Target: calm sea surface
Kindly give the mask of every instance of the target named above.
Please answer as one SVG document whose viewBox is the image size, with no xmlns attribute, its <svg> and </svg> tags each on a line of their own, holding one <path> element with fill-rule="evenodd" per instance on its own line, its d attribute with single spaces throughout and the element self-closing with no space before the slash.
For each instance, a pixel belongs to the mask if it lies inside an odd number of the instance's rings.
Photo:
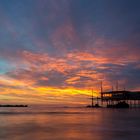
<svg viewBox="0 0 140 140">
<path fill-rule="evenodd" d="M 83 108 L 51 108 L 34 106 L 26 108 L 0 108 L 0 140 L 140 140 L 140 109 L 109 109 L 103 108 L 99 109 Z"/>
</svg>

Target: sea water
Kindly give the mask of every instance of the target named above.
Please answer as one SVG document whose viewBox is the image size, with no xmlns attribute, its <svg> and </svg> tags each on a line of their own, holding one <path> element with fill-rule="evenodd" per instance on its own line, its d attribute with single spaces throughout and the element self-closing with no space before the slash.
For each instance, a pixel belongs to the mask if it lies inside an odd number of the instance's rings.
<svg viewBox="0 0 140 140">
<path fill-rule="evenodd" d="M 82 108 L 71 107 L 73 108 L 67 107 L 62 107 L 30 106 L 26 108 L 0 108 L 0 140 L 140 140 L 140 109 L 118 109 L 96 108 L 88 108 L 80 107 Z"/>
</svg>

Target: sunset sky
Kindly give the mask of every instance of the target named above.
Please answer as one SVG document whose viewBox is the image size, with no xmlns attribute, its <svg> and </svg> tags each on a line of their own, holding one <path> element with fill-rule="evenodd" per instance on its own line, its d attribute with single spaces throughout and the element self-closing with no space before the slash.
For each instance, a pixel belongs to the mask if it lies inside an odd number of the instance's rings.
<svg viewBox="0 0 140 140">
<path fill-rule="evenodd" d="M 93 87 L 94 95 L 98 95 L 101 81 L 103 80 L 104 90 L 109 90 L 113 85 L 115 88 L 116 81 L 119 81 L 119 85 L 120 89 L 135 90 L 140 90 L 140 0 L 0 0 L 0 103 L 29 103 L 54 105 L 55 104 L 69 105 L 78 104 L 87 104 L 89 101 L 89 96 Z"/>
</svg>

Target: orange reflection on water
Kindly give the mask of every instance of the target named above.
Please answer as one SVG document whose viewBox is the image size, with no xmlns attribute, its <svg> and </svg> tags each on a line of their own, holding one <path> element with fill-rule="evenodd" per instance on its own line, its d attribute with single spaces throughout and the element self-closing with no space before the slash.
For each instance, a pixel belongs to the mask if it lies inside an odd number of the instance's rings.
<svg viewBox="0 0 140 140">
<path fill-rule="evenodd" d="M 48 108 L 33 107 L 26 109 L 10 109 L 5 110 L 0 109 L 0 118 L 1 122 L 0 129 L 0 138 L 10 140 L 30 139 L 39 140 L 94 140 L 104 140 L 105 138 L 109 140 L 122 138 L 124 140 L 129 140 L 132 135 L 134 139 L 137 139 L 139 134 L 139 124 L 137 123 L 140 115 L 137 110 L 126 110 L 102 109 L 80 108 Z M 131 125 L 133 122 L 133 126 Z"/>
</svg>

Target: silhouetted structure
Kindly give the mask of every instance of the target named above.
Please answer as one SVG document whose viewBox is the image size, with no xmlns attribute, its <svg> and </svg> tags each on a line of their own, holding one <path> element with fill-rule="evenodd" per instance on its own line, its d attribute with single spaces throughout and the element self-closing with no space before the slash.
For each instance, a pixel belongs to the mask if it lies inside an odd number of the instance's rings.
<svg viewBox="0 0 140 140">
<path fill-rule="evenodd" d="M 115 91 L 111 91 L 103 92 L 102 83 L 101 86 L 101 101 L 103 105 L 104 101 L 107 105 L 107 107 L 115 108 L 113 107 L 120 108 L 136 107 L 139 107 L 140 105 L 140 91 L 128 91 L 124 89 L 125 90 L 118 90 L 118 82 L 117 84 L 116 88 L 117 87 Z"/>
<path fill-rule="evenodd" d="M 98 100 L 101 98 L 95 97 L 93 95 L 93 91 L 92 89 L 92 94 L 91 101 L 92 99 L 91 105 L 86 106 L 89 108 L 100 108 L 101 107 L 98 102 Z M 96 101 L 96 103 L 93 102 Z"/>
<path fill-rule="evenodd" d="M 98 97 L 94 97 L 93 95 L 93 91 L 92 89 L 92 94 L 91 101 L 92 99 L 91 105 L 86 106 L 92 108 L 98 107 L 96 108 L 101 107 L 105 105 L 106 105 L 107 108 L 123 108 L 136 107 L 140 107 L 140 91 L 131 91 L 125 90 L 125 87 L 124 90 L 119 90 L 118 82 L 117 80 L 116 86 L 116 90 L 113 89 L 113 87 L 112 87 L 112 91 L 108 91 L 104 92 L 103 89 L 103 85 L 101 81 L 101 87 L 100 91 L 101 89 L 100 96 L 101 94 L 100 98 Z M 101 106 L 99 104 L 99 99 L 101 102 L 100 101 L 101 105 Z"/>
</svg>

